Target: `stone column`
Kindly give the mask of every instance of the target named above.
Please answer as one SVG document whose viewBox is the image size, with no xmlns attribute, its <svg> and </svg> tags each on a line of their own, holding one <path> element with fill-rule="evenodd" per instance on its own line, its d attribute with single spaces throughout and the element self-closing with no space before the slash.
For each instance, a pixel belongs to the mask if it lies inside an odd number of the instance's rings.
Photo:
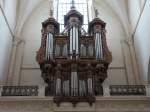
<svg viewBox="0 0 150 112">
<path fill-rule="evenodd" d="M 135 51 L 134 44 L 132 41 L 128 41 L 130 53 L 131 54 L 131 58 L 133 70 L 133 72 L 135 79 L 135 83 L 137 84 L 141 84 L 139 71 L 138 68 L 137 59 Z"/>
<path fill-rule="evenodd" d="M 139 72 L 138 71 L 137 63 L 134 47 L 133 42 L 130 40 L 122 40 L 121 42 L 123 55 L 124 59 L 125 69 L 126 67 L 126 72 L 127 84 L 140 84 Z"/>
<path fill-rule="evenodd" d="M 12 51 L 11 55 L 10 64 L 7 77 L 6 81 L 6 85 L 12 85 L 13 84 L 13 80 L 15 68 L 15 63 L 17 58 L 16 54 L 17 56 L 17 49 L 22 42 L 24 43 L 24 41 L 23 40 L 19 38 L 15 38 L 12 44 L 12 49 L 11 53 Z"/>
<path fill-rule="evenodd" d="M 23 61 L 24 53 L 24 49 L 25 43 L 23 40 L 19 45 L 17 49 L 16 55 L 16 59 L 17 59 L 15 62 L 14 67 L 15 65 L 14 70 L 14 74 L 15 74 L 13 78 L 13 85 L 20 85 L 21 75 L 21 70 Z"/>
</svg>

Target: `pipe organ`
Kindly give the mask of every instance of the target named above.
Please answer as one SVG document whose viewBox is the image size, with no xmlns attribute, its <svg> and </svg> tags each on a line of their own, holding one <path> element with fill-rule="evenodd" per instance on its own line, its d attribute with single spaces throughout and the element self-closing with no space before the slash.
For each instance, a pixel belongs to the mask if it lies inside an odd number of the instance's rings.
<svg viewBox="0 0 150 112">
<path fill-rule="evenodd" d="M 106 33 L 105 29 L 106 23 L 97 17 L 92 20 L 89 24 L 87 33 L 82 33 L 83 27 L 82 29 L 83 21 L 83 15 L 79 12 L 73 7 L 72 7 L 70 11 L 64 16 L 64 23 L 65 29 L 63 33 L 59 33 L 59 23 L 55 19 L 51 17 L 46 20 L 42 23 L 42 27 L 41 34 L 42 32 L 41 44 L 40 48 L 37 52 L 36 59 L 39 64 L 42 73 L 42 77 L 47 85 L 45 90 L 46 96 L 54 96 L 54 101 L 58 104 L 62 102 L 72 102 L 74 105 L 78 102 L 89 102 L 91 105 L 95 100 L 95 96 L 99 95 L 103 95 L 102 83 L 106 79 L 108 66 L 112 60 L 112 56 L 108 49 L 106 41 Z"/>
</svg>

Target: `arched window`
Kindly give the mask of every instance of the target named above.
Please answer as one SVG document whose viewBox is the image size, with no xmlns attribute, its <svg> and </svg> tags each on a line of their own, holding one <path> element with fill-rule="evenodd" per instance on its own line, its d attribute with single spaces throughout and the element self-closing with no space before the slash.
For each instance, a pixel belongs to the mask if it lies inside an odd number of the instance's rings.
<svg viewBox="0 0 150 112">
<path fill-rule="evenodd" d="M 64 15 L 66 15 L 69 11 L 72 4 L 72 0 L 55 0 L 54 3 L 54 16 L 56 19 L 60 24 L 60 32 L 62 32 L 64 28 Z M 87 31 L 89 18 L 88 11 L 88 5 L 87 0 L 74 0 L 74 3 L 77 11 L 78 11 L 84 16 L 84 20 L 83 27 L 85 30 L 86 31 Z"/>
</svg>

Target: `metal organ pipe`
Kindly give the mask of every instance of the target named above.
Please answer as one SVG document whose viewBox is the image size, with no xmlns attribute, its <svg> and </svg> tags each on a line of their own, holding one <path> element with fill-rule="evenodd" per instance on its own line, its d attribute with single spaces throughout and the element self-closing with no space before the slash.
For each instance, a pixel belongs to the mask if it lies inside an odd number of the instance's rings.
<svg viewBox="0 0 150 112">
<path fill-rule="evenodd" d="M 61 93 L 61 80 L 62 79 L 58 78 L 56 80 L 56 95 L 60 95 Z"/>
<path fill-rule="evenodd" d="M 73 26 L 70 30 L 70 54 L 74 53 L 73 52 L 74 50 L 77 55 L 79 52 L 79 47 L 78 42 L 79 44 L 78 40 L 79 42 L 78 28 L 79 27 Z"/>
<path fill-rule="evenodd" d="M 77 96 L 78 94 L 78 79 L 77 72 L 71 72 L 71 95 L 73 96 Z"/>
<path fill-rule="evenodd" d="M 51 45 L 49 44 L 51 44 L 50 40 L 51 42 L 49 32 L 48 34 L 48 59 L 49 61 L 50 57 Z"/>
<path fill-rule="evenodd" d="M 102 36 L 99 32 L 100 45 L 100 52 L 101 56 L 100 54 L 101 58 L 103 58 L 103 54 L 102 41 Z"/>
<path fill-rule="evenodd" d="M 96 59 L 98 59 L 103 58 L 102 45 L 101 34 L 100 33 L 96 33 L 95 36 L 95 47 Z"/>
<path fill-rule="evenodd" d="M 65 56 L 67 56 L 67 44 L 64 44 L 63 49 L 62 55 Z"/>
<path fill-rule="evenodd" d="M 76 54 L 80 53 L 79 52 L 79 48 L 78 50 L 79 43 L 78 45 L 79 41 L 78 43 L 79 38 L 78 40 L 79 36 L 78 35 L 78 28 L 76 26 Z"/>
<path fill-rule="evenodd" d="M 63 80 L 63 93 L 65 96 L 69 96 L 69 80 L 65 80 L 64 82 Z"/>
<path fill-rule="evenodd" d="M 47 33 L 46 40 L 46 54 L 45 52 L 46 56 L 46 60 L 50 60 L 50 58 L 53 58 L 53 35 L 51 33 Z"/>
<path fill-rule="evenodd" d="M 50 55 L 52 59 L 53 57 L 53 35 L 51 33 L 49 34 L 50 36 L 51 42 L 50 40 L 51 44 L 50 43 L 51 46 L 51 50 Z"/>
<path fill-rule="evenodd" d="M 88 78 L 87 83 L 88 81 L 88 94 L 90 95 L 94 94 L 93 93 L 92 80 L 92 78 Z"/>
<path fill-rule="evenodd" d="M 73 40 L 72 37 L 73 39 L 72 34 L 72 27 L 70 30 L 70 54 L 72 54 L 72 42 Z"/>
<path fill-rule="evenodd" d="M 82 96 L 86 95 L 86 87 L 85 80 L 79 80 L 79 95 Z"/>
<path fill-rule="evenodd" d="M 48 43 L 48 35 L 46 35 L 46 39 L 45 50 L 46 48 L 45 57 L 47 61 L 48 58 L 48 51 L 47 47 Z"/>
<path fill-rule="evenodd" d="M 75 37 L 76 33 L 74 25 L 73 27 L 73 50 L 76 50 L 76 42 L 75 44 L 76 40 L 76 35 Z"/>
</svg>

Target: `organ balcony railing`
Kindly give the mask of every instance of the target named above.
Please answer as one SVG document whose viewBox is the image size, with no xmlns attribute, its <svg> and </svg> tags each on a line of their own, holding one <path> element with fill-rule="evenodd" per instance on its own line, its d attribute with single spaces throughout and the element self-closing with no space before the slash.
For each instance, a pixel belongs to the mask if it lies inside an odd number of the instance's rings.
<svg viewBox="0 0 150 112">
<path fill-rule="evenodd" d="M 59 31 L 59 23 L 55 19 L 51 18 L 48 19 L 42 23 L 42 33 L 41 44 L 40 48 L 37 53 L 36 59 L 40 66 L 42 73 L 42 77 L 48 85 L 46 89 L 46 96 L 54 96 L 54 101 L 58 104 L 61 102 L 67 101 L 71 102 L 75 104 L 80 101 L 89 102 L 91 105 L 95 100 L 95 95 L 103 95 L 102 82 L 106 79 L 108 66 L 112 59 L 111 54 L 108 49 L 106 41 L 106 36 L 105 25 L 107 24 L 98 18 L 96 18 L 89 23 L 89 29 L 87 34 L 82 34 L 81 29 L 82 31 L 83 17 L 79 12 L 72 8 L 65 16 L 65 32 L 60 34 Z"/>
<path fill-rule="evenodd" d="M 148 85 L 111 85 L 107 87 L 103 87 L 104 89 L 104 95 L 107 96 L 148 96 L 149 98 L 150 94 L 150 86 Z M 43 88 L 45 88 L 45 86 L 38 86 L 36 85 L 32 86 L 34 85 L 27 86 L 23 85 L 25 86 L 5 86 L 0 85 L 0 99 L 1 97 L 10 96 L 17 96 L 15 97 L 20 96 L 40 96 L 38 97 L 43 96 L 41 97 L 45 96 L 44 93 L 45 93 Z M 71 92 L 67 93 L 64 92 L 69 90 L 65 90 L 63 91 L 62 89 L 62 94 L 59 95 L 62 96 L 60 95 L 66 96 L 70 96 Z M 84 94 L 80 94 L 80 96 L 85 96 L 83 95 L 87 96 L 85 91 L 85 93 Z M 66 79 L 67 80 L 68 80 L 68 75 Z M 87 95 L 90 96 L 91 96 L 91 94 Z M 65 85 L 68 86 L 68 84 Z M 84 81 L 84 76 L 83 79 Z M 65 82 L 67 83 L 69 82 Z M 42 95 L 41 93 L 42 91 Z"/>
</svg>

